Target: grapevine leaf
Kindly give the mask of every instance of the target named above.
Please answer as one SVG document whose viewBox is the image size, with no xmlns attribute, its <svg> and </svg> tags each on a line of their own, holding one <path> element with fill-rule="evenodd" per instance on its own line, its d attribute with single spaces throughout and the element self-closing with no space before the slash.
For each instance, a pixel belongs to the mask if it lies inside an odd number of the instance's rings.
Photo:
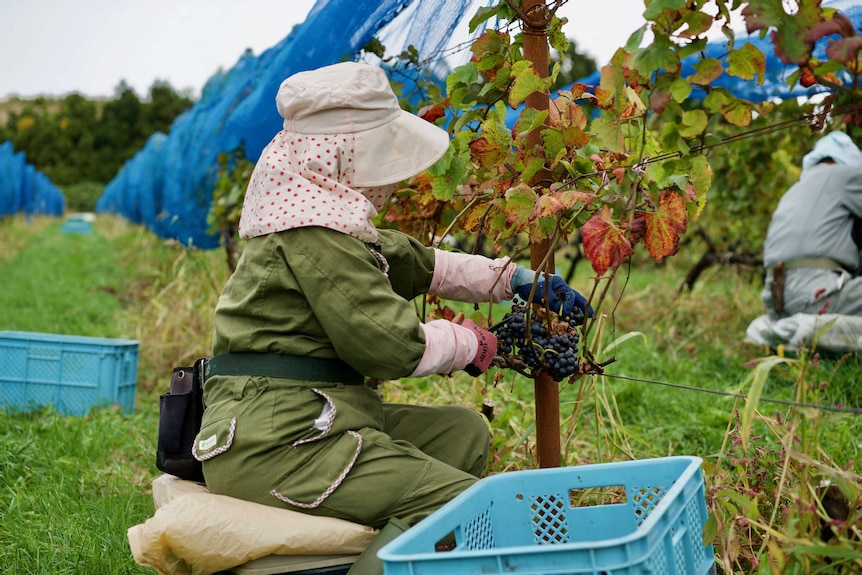
<svg viewBox="0 0 862 575">
<path fill-rule="evenodd" d="M 643 40 L 644 35 L 650 24 L 644 24 L 639 28 L 632 33 L 627 40 L 624 48 L 628 52 L 633 53 L 638 50 Z"/>
<path fill-rule="evenodd" d="M 645 106 L 636 91 L 627 85 L 624 89 L 627 104 L 625 108 L 621 113 L 621 118 L 627 119 L 630 118 L 643 116 L 645 111 Z"/>
<path fill-rule="evenodd" d="M 690 159 L 689 178 L 693 188 L 695 209 L 690 211 L 693 217 L 698 217 L 706 205 L 707 199 L 707 192 L 712 184 L 712 170 L 707 160 L 704 156 L 695 156 Z"/>
<path fill-rule="evenodd" d="M 472 62 L 469 62 L 457 67 L 447 78 L 447 92 L 450 92 L 452 87 L 457 83 L 468 85 L 473 83 L 478 82 L 479 76 L 476 64 Z"/>
<path fill-rule="evenodd" d="M 696 63 L 694 67 L 696 73 L 688 77 L 689 82 L 701 85 L 708 85 L 723 74 L 723 67 L 720 60 L 713 58 L 706 58 Z"/>
<path fill-rule="evenodd" d="M 546 217 L 554 215 L 566 209 L 555 194 L 545 194 L 538 199 L 535 206 L 535 217 Z"/>
<path fill-rule="evenodd" d="M 616 94 L 621 91 L 625 83 L 623 72 L 619 67 L 608 65 L 602 67 L 600 75 L 600 84 L 595 89 L 594 94 L 597 100 L 597 105 L 604 109 L 608 109 L 613 106 Z"/>
<path fill-rule="evenodd" d="M 650 3 L 644 14 L 644 18 L 647 20 L 656 20 L 665 11 L 671 11 L 680 10 L 685 7 L 685 0 L 655 0 Z"/>
<path fill-rule="evenodd" d="M 447 201 L 452 198 L 457 187 L 451 180 L 441 177 L 434 177 L 432 185 L 432 192 L 435 198 L 445 201 Z"/>
<path fill-rule="evenodd" d="M 489 141 L 486 137 L 482 136 L 474 140 L 470 144 L 471 158 L 482 167 L 486 169 L 492 169 L 496 166 L 500 165 L 506 156 L 507 150 L 493 142 Z"/>
<path fill-rule="evenodd" d="M 705 97 L 704 104 L 707 109 L 712 112 L 718 112 L 722 114 L 726 120 L 737 126 L 747 126 L 751 121 L 751 109 L 747 103 L 732 96 L 726 91 L 722 89 L 714 89 Z"/>
<path fill-rule="evenodd" d="M 581 228 L 581 236 L 585 255 L 589 260 L 595 272 L 600 275 L 604 274 L 607 270 L 618 267 L 625 259 L 633 253 L 632 247 L 620 228 L 613 222 L 610 207 L 605 205 L 600 213 L 593 215 Z"/>
<path fill-rule="evenodd" d="M 659 84 L 657 83 L 650 95 L 649 104 L 649 108 L 657 113 L 661 113 L 670 102 L 672 97 L 672 94 L 667 83 Z"/>
<path fill-rule="evenodd" d="M 443 101 L 430 105 L 424 107 L 419 110 L 417 114 L 420 118 L 433 123 L 438 119 L 446 116 L 446 108 L 449 104 L 449 99 L 444 99 Z"/>
<path fill-rule="evenodd" d="M 708 121 L 707 113 L 700 109 L 693 109 L 683 113 L 682 121 L 679 132 L 682 137 L 687 138 L 693 138 L 699 136 L 706 129 Z"/>
<path fill-rule="evenodd" d="M 744 127 L 749 125 L 752 119 L 752 111 L 750 105 L 740 99 L 732 98 L 726 105 L 721 107 L 721 113 L 727 121 L 737 126 Z"/>
<path fill-rule="evenodd" d="M 522 180 L 529 181 L 540 171 L 545 168 L 543 158 L 537 156 L 528 157 L 526 163 L 520 166 L 520 176 Z"/>
<path fill-rule="evenodd" d="M 556 215 L 552 217 L 539 217 L 535 219 L 536 225 L 530 231 L 530 239 L 531 243 L 539 242 L 552 236 L 557 227 L 559 219 Z"/>
<path fill-rule="evenodd" d="M 542 127 L 548 117 L 548 111 L 524 107 L 518 118 L 512 131 L 518 136 L 527 134 L 535 129 Z"/>
<path fill-rule="evenodd" d="M 687 225 L 686 213 L 683 201 L 679 194 L 667 189 L 660 197 L 657 211 L 642 215 L 646 225 L 646 231 L 644 237 L 645 244 L 651 256 L 657 261 L 662 261 L 664 257 L 673 255 L 677 252 L 680 236 L 685 232 Z"/>
<path fill-rule="evenodd" d="M 676 102 L 680 103 L 688 99 L 692 91 L 692 87 L 691 84 L 682 79 L 676 78 L 671 85 L 671 94 Z"/>
<path fill-rule="evenodd" d="M 682 37 L 689 38 L 696 37 L 707 32 L 712 27 L 714 20 L 712 15 L 698 11 L 691 11 L 686 14 L 684 20 L 688 27 L 678 34 Z"/>
<path fill-rule="evenodd" d="M 704 37 L 696 39 L 685 45 L 679 48 L 678 52 L 680 59 L 685 59 L 696 54 L 703 52 L 706 50 L 708 43 L 708 38 Z"/>
<path fill-rule="evenodd" d="M 541 131 L 542 142 L 546 157 L 552 158 L 558 156 L 561 152 L 565 152 L 566 147 L 563 139 L 563 135 L 561 131 L 557 129 L 545 129 Z"/>
<path fill-rule="evenodd" d="M 856 35 L 856 33 L 851 20 L 840 12 L 836 12 L 831 19 L 820 22 L 814 25 L 809 31 L 805 39 L 810 42 L 814 42 L 826 36 L 837 34 L 843 37 L 848 38 Z"/>
<path fill-rule="evenodd" d="M 497 30 L 488 29 L 478 38 L 474 41 L 471 47 L 471 52 L 478 57 L 482 57 L 491 54 L 505 54 L 509 46 L 509 42 L 508 35 L 504 34 Z"/>
<path fill-rule="evenodd" d="M 623 131 L 619 123 L 614 118 L 606 116 L 601 116 L 592 121 L 590 132 L 596 139 L 600 145 L 612 152 L 623 153 L 625 150 Z"/>
<path fill-rule="evenodd" d="M 826 54 L 833 60 L 847 64 L 855 61 L 862 46 L 862 37 L 858 36 L 841 39 L 830 42 L 826 50 Z"/>
<path fill-rule="evenodd" d="M 762 51 L 750 43 L 746 43 L 740 49 L 732 51 L 728 58 L 728 74 L 747 80 L 751 80 L 758 75 L 758 84 L 762 84 L 766 67 L 766 58 Z"/>
<path fill-rule="evenodd" d="M 596 198 L 596 194 L 587 192 L 583 192 L 575 190 L 566 190 L 559 192 L 555 192 L 555 195 L 566 209 L 570 209 L 579 204 L 583 204 L 588 207 Z"/>
<path fill-rule="evenodd" d="M 543 80 L 532 67 L 528 67 L 515 75 L 515 80 L 510 90 L 508 103 L 513 108 L 517 108 L 527 97 L 536 92 L 547 92 L 546 84 Z"/>
<path fill-rule="evenodd" d="M 652 43 L 644 48 L 637 51 L 633 57 L 632 64 L 639 74 L 645 77 L 649 77 L 655 72 L 662 70 L 671 73 L 675 73 L 679 71 L 680 65 L 679 57 L 674 51 L 672 43 L 666 38 L 662 38 L 657 36 Z"/>
<path fill-rule="evenodd" d="M 506 204 L 505 208 L 507 219 L 507 224 L 521 230 L 527 225 L 534 213 L 535 206 L 539 198 L 535 191 L 525 183 L 521 183 L 516 186 L 507 190 L 505 194 Z"/>
<path fill-rule="evenodd" d="M 752 0 L 741 11 L 749 33 L 771 29 L 770 37 L 776 56 L 786 64 L 805 65 L 810 57 L 815 43 L 807 40 L 809 33 L 821 20 L 820 0 L 798 0 L 795 14 L 788 14 L 784 8 L 782 0 Z"/>
<path fill-rule="evenodd" d="M 494 16 L 499 14 L 499 6 L 497 7 L 480 7 L 469 23 L 469 30 L 471 33 L 477 29 L 481 24 Z"/>
</svg>

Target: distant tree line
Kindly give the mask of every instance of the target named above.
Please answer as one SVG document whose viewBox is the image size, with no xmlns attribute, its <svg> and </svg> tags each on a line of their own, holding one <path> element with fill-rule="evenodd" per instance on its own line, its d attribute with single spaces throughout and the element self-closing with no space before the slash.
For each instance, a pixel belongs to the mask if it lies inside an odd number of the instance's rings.
<svg viewBox="0 0 862 575">
<path fill-rule="evenodd" d="M 0 104 L 0 111 L 5 118 L 0 124 L 0 142 L 11 141 L 16 151 L 25 153 L 28 161 L 63 189 L 83 185 L 101 188 L 113 178 L 126 161 L 141 149 L 151 135 L 158 131 L 167 133 L 176 117 L 192 105 L 194 100 L 176 92 L 167 82 L 156 82 L 151 86 L 148 98 L 142 100 L 124 81 L 116 89 L 114 99 L 93 100 L 74 93 L 59 99 L 40 97 L 30 100 L 11 100 Z"/>
</svg>

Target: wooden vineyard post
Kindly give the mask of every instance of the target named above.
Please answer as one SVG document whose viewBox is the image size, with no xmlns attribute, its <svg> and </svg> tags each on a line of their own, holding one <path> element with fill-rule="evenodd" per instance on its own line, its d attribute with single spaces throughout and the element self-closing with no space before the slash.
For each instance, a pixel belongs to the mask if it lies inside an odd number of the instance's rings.
<svg viewBox="0 0 862 575">
<path fill-rule="evenodd" d="M 545 372 L 540 372 L 535 379 L 535 394 L 537 449 L 537 455 L 540 468 L 560 467 L 561 462 L 561 438 L 559 391 L 557 383 Z M 531 62 L 536 73 L 544 79 L 548 76 L 550 57 L 546 30 L 549 20 L 545 0 L 523 0 L 523 43 L 525 59 Z M 555 272 L 553 248 L 547 239 L 530 245 L 530 257 L 532 269 L 537 270 L 546 260 L 546 265 L 543 270 L 551 273 Z M 525 106 L 530 109 L 549 110 L 549 96 L 542 92 L 534 92 L 525 99 Z M 548 171 L 539 171 L 528 184 L 538 189 L 548 186 Z M 527 142 L 532 147 L 541 147 L 542 143 L 540 130 L 534 130 L 528 135 Z"/>
</svg>

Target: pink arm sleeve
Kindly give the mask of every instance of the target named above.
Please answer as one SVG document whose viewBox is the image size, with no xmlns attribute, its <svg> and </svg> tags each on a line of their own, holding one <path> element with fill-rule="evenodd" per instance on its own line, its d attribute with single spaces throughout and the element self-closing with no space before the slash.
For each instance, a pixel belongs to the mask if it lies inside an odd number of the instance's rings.
<svg viewBox="0 0 862 575">
<path fill-rule="evenodd" d="M 409 377 L 419 377 L 434 374 L 444 374 L 463 369 L 476 355 L 478 348 L 478 342 L 474 333 L 469 329 L 446 320 L 433 320 L 427 323 L 420 324 L 425 334 L 426 342 L 425 350 L 419 363 Z"/>
<path fill-rule="evenodd" d="M 518 266 L 508 258 L 491 259 L 484 256 L 449 252 L 435 249 L 435 266 L 429 293 L 447 299 L 471 303 L 486 301 L 498 302 L 512 298 L 511 278 Z"/>
</svg>

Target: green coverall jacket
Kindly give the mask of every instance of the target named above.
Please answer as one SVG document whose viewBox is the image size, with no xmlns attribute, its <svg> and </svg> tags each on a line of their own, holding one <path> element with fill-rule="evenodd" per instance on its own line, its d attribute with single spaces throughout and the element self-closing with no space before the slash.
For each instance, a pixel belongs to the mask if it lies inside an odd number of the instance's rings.
<svg viewBox="0 0 862 575">
<path fill-rule="evenodd" d="M 285 373 L 283 377 L 248 375 L 212 375 L 204 385 L 205 410 L 202 428 L 195 442 L 196 456 L 202 460 L 207 484 L 212 492 L 315 514 L 337 517 L 379 528 L 395 517 L 412 526 L 473 483 L 484 466 L 489 441 L 487 425 L 479 414 L 466 408 L 385 405 L 374 390 L 364 385 L 296 379 Z M 434 272 L 434 251 L 400 232 L 380 230 L 378 243 L 371 246 L 351 236 L 321 227 L 303 227 L 249 239 L 237 268 L 220 297 L 215 314 L 214 355 L 250 352 L 341 360 L 367 378 L 394 379 L 411 375 L 425 351 L 425 337 L 411 299 L 427 292 Z"/>
</svg>

